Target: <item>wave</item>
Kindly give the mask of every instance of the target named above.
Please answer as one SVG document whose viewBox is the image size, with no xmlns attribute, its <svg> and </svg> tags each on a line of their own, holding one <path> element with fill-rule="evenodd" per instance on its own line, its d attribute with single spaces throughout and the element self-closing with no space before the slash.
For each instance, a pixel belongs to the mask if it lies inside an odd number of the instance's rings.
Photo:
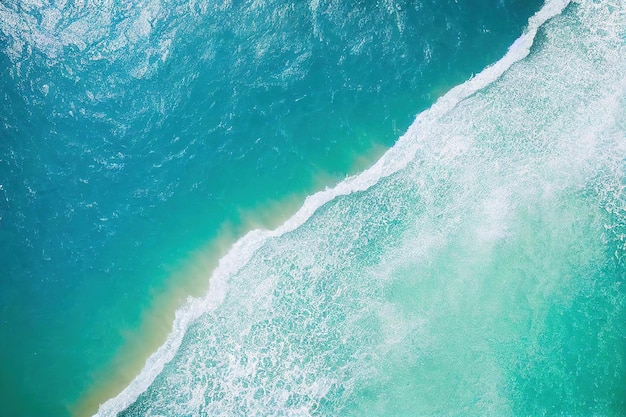
<svg viewBox="0 0 626 417">
<path fill-rule="evenodd" d="M 140 394 L 146 391 L 155 379 L 163 370 L 164 366 L 174 358 L 191 323 L 203 314 L 217 308 L 225 298 L 229 290 L 229 279 L 246 265 L 257 251 L 264 246 L 269 239 L 281 236 L 300 227 L 325 204 L 339 197 L 367 190 L 383 179 L 405 168 L 415 157 L 423 143 L 421 139 L 425 126 L 435 123 L 464 100 L 498 80 L 511 66 L 527 57 L 536 38 L 539 28 L 552 18 L 562 13 L 571 1 L 567 0 L 548 0 L 538 12 L 530 18 L 525 32 L 513 43 L 504 57 L 464 83 L 454 88 L 442 97 L 429 109 L 418 115 L 405 134 L 370 168 L 358 175 L 347 178 L 335 186 L 308 197 L 302 207 L 280 227 L 273 231 L 261 230 L 251 231 L 233 245 L 231 249 L 220 261 L 218 266 L 212 275 L 207 293 L 204 298 L 190 299 L 176 313 L 172 332 L 166 341 L 154 354 L 149 357 L 142 371 L 119 395 L 107 401 L 101 405 L 96 415 L 103 417 L 116 415 L 138 399 Z"/>
</svg>

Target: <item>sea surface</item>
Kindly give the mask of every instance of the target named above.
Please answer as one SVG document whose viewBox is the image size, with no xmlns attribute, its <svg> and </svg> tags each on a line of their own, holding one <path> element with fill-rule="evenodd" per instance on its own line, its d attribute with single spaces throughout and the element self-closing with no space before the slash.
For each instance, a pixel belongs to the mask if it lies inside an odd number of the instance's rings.
<svg viewBox="0 0 626 417">
<path fill-rule="evenodd" d="M 626 3 L 622 0 L 359 1 L 3 0 L 0 7 L 0 416 L 223 416 L 626 415 Z"/>
</svg>

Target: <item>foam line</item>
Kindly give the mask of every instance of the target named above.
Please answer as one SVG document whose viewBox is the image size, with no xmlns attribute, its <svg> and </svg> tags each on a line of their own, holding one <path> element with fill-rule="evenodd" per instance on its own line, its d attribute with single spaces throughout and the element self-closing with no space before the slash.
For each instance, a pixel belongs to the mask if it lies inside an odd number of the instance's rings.
<svg viewBox="0 0 626 417">
<path fill-rule="evenodd" d="M 423 143 L 420 132 L 428 132 L 421 127 L 434 123 L 463 100 L 496 81 L 508 69 L 515 63 L 525 58 L 529 53 L 539 28 L 551 18 L 560 14 L 571 0 L 547 0 L 541 9 L 530 18 L 525 32 L 513 43 L 504 57 L 464 83 L 452 89 L 442 97 L 429 109 L 418 115 L 405 134 L 401 136 L 396 144 L 390 149 L 370 168 L 360 174 L 347 178 L 335 186 L 307 197 L 302 207 L 280 227 L 272 231 L 262 230 L 253 230 L 240 239 L 220 261 L 210 280 L 208 292 L 204 298 L 189 298 L 186 304 L 176 312 L 173 329 L 165 343 L 153 354 L 147 360 L 141 372 L 120 394 L 101 405 L 96 416 L 103 417 L 115 416 L 135 401 L 141 393 L 147 390 L 156 377 L 161 373 L 164 367 L 175 355 L 190 324 L 202 314 L 215 309 L 223 301 L 228 290 L 229 279 L 247 264 L 256 251 L 263 246 L 268 239 L 282 235 L 295 229 L 304 223 L 321 207 L 337 197 L 365 190 L 373 186 L 380 180 L 404 168 L 413 159 Z"/>
</svg>

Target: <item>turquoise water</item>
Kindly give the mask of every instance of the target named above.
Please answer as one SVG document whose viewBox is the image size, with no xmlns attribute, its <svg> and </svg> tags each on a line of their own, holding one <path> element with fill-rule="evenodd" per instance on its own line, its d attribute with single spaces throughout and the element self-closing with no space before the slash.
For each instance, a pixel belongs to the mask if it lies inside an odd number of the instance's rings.
<svg viewBox="0 0 626 417">
<path fill-rule="evenodd" d="M 308 199 L 302 210 L 274 233 L 255 232 L 237 243 L 212 276 L 206 298 L 192 300 L 178 311 L 172 335 L 125 391 L 100 407 L 99 415 L 499 415 L 624 415 L 626 406 L 624 279 L 624 72 L 625 7 L 620 3 L 581 1 L 568 5 L 551 1 L 499 64 L 455 89 L 430 108 L 436 98 L 502 57 L 541 4 L 528 2 L 372 2 L 359 4 L 262 2 L 53 2 L 36 1 L 0 4 L 2 112 L 0 228 L 1 256 L 0 377 L 4 415 L 63 415 L 93 384 L 93 374 L 108 366 L 158 292 L 172 285 L 172 276 L 192 252 L 219 236 L 222 224 L 241 224 L 243 211 L 291 195 L 312 194 L 320 176 L 341 180 L 359 156 L 379 146 L 394 146 L 372 169 Z"/>
<path fill-rule="evenodd" d="M 109 415 L 123 409 L 122 415 L 621 415 L 626 411 L 624 248 L 625 78 L 626 8 L 585 1 L 566 6 L 565 2 L 549 2 L 529 24 L 528 31 L 497 64 L 451 92 L 417 119 L 395 146 L 369 170 L 307 200 L 302 210 L 275 232 L 254 232 L 238 243 L 214 273 L 207 297 L 190 302 L 179 314 L 174 333 L 125 392 L 101 407 L 99 415 Z"/>
</svg>

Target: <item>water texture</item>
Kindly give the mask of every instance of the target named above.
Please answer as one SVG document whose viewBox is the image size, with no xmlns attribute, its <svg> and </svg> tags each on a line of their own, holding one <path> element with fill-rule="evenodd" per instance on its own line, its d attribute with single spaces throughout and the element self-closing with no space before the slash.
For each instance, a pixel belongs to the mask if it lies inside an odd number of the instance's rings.
<svg viewBox="0 0 626 417">
<path fill-rule="evenodd" d="M 309 194 L 352 173 L 358 157 L 394 145 L 373 168 L 309 198 L 297 214 L 275 232 L 254 231 L 234 246 L 211 277 L 207 296 L 190 301 L 177 311 L 172 334 L 130 385 L 100 408 L 99 415 L 624 415 L 626 392 L 624 287 L 624 95 L 626 8 L 622 2 L 578 1 L 551 1 L 528 23 L 541 2 L 490 1 L 478 6 L 470 2 L 308 2 L 57 1 L 31 0 L 0 3 L 0 152 L 0 416 L 64 415 L 99 380 L 154 306 L 154 296 L 189 284 L 175 275 L 190 255 L 221 235 L 225 223 L 241 233 L 247 213 L 292 195 Z M 504 54 L 510 52 L 492 68 L 465 82 Z M 430 108 L 437 97 L 460 84 Z M 526 35 L 513 43 L 528 22 Z"/>
<path fill-rule="evenodd" d="M 625 253 L 626 201 L 624 197 L 626 53 L 626 6 L 582 0 L 577 2 L 549 2 L 529 23 L 527 35 L 515 42 L 502 60 L 473 79 L 451 91 L 417 119 L 396 145 L 371 169 L 311 198 L 295 216 L 274 232 L 253 232 L 238 242 L 213 275 L 208 296 L 191 302 L 179 312 L 174 333 L 123 394 L 101 406 L 99 415 L 189 415 L 621 415 L 626 412 Z"/>
<path fill-rule="evenodd" d="M 258 1 L 241 2 L 8 0 L 0 3 L 0 244 L 0 382 L 4 412 L 9 416 L 62 415 L 100 380 L 109 378 L 113 363 L 130 341 L 150 338 L 137 332 L 161 304 L 176 305 L 176 299 L 167 302 L 171 288 L 182 294 L 206 287 L 206 279 L 180 278 L 180 270 L 192 255 L 215 240 L 222 241 L 224 227 L 234 235 L 245 231 L 246 218 L 272 202 L 304 195 L 344 178 L 359 158 L 387 148 L 405 131 L 417 112 L 429 106 L 436 97 L 498 58 L 517 35 L 540 2 L 488 1 L 478 8 L 468 2 L 365 2 L 361 3 Z"/>
</svg>

